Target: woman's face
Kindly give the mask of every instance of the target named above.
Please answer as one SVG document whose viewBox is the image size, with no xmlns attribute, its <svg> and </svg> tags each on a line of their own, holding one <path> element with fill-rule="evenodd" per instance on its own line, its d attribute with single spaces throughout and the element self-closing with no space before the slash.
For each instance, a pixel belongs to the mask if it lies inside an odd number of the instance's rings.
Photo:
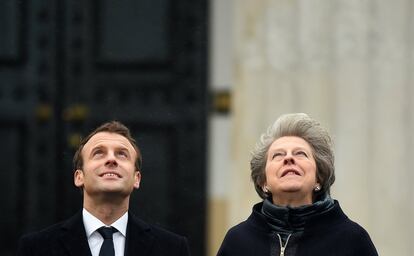
<svg viewBox="0 0 414 256">
<path fill-rule="evenodd" d="M 314 189 L 317 185 L 316 176 L 316 165 L 311 146 L 303 138 L 292 136 L 286 136 L 278 139 L 273 142 L 268 150 L 266 166 L 265 169 L 266 181 L 263 187 L 271 192 L 274 204 L 281 205 L 299 206 L 312 203 L 313 193 Z"/>
</svg>

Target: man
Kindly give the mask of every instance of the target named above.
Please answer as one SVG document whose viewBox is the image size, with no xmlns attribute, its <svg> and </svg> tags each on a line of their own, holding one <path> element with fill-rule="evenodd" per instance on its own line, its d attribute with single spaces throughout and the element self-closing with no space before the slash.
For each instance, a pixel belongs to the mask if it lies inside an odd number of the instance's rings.
<svg viewBox="0 0 414 256">
<path fill-rule="evenodd" d="M 140 151 L 130 133 L 128 128 L 119 122 L 113 121 L 102 125 L 95 130 L 82 141 L 74 157 L 74 184 L 83 190 L 83 210 L 68 220 L 54 225 L 44 230 L 24 236 L 20 241 L 17 255 L 89 255 L 93 256 L 112 255 L 120 256 L 125 255 L 145 255 L 149 256 L 168 255 L 189 255 L 187 240 L 183 237 L 145 223 L 128 212 L 130 196 L 133 190 L 139 188 L 141 177 L 140 171 L 141 165 L 141 156 Z"/>
</svg>

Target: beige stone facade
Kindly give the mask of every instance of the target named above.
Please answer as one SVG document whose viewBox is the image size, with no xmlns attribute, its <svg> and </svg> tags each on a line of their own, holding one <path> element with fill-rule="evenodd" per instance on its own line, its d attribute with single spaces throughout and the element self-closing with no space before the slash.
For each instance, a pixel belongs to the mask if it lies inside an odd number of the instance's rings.
<svg viewBox="0 0 414 256">
<path fill-rule="evenodd" d="M 209 225 L 215 234 L 210 234 L 210 251 L 212 256 L 226 230 L 248 216 L 254 203 L 260 201 L 249 179 L 249 162 L 250 152 L 259 136 L 281 113 L 304 112 L 318 120 L 330 130 L 335 142 L 337 180 L 333 187 L 332 196 L 339 200 L 346 213 L 368 230 L 381 255 L 414 255 L 414 185 L 414 173 L 412 165 L 414 157 L 414 37 L 414 1 L 342 0 L 299 1 L 279 0 L 233 0 L 226 4 L 232 14 L 231 33 L 231 88 L 233 100 L 230 131 L 229 168 L 224 193 L 210 198 L 214 205 Z"/>
</svg>

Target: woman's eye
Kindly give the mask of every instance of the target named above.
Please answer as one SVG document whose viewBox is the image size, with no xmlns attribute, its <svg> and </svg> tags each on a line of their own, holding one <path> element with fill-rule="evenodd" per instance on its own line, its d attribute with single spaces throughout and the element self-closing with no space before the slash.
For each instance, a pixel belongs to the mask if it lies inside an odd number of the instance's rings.
<svg viewBox="0 0 414 256">
<path fill-rule="evenodd" d="M 283 156 L 283 154 L 279 152 L 275 153 L 274 153 L 272 157 L 272 159 L 279 158 Z"/>
<path fill-rule="evenodd" d="M 307 158 L 307 156 L 306 152 L 302 151 L 298 151 L 297 154 L 298 155 L 306 156 Z"/>
</svg>

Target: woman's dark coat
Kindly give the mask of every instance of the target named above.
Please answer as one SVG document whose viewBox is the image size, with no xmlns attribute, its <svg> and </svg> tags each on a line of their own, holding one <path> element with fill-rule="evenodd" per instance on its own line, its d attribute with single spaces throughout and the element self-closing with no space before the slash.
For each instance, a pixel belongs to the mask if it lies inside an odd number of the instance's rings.
<svg viewBox="0 0 414 256">
<path fill-rule="evenodd" d="M 289 241 L 284 254 L 286 256 L 292 255 L 289 251 L 289 243 L 297 243 L 297 247 L 296 256 L 376 256 L 378 254 L 367 232 L 360 226 L 356 223 L 352 221 L 345 215 L 340 207 L 339 203 L 335 201 L 334 208 L 325 213 L 319 214 L 311 218 L 306 222 L 303 235 L 298 238 Z M 271 230 L 264 217 L 261 213 L 262 203 L 254 205 L 252 213 L 247 220 L 231 228 L 226 235 L 217 255 L 222 256 L 280 256 L 280 251 L 279 239 L 276 234 Z"/>
</svg>

